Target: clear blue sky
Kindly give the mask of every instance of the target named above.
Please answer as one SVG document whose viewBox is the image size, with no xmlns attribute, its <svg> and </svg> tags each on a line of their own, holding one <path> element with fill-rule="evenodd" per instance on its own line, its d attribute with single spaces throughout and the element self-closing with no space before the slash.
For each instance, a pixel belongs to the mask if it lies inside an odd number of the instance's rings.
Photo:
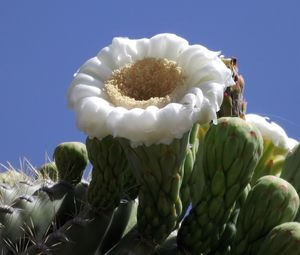
<svg viewBox="0 0 300 255">
<path fill-rule="evenodd" d="M 66 0 L 0 0 L 0 162 L 4 163 L 8 161 L 18 167 L 20 158 L 25 156 L 36 166 L 44 163 L 46 151 L 51 155 L 56 144 L 65 141 L 85 141 L 85 136 L 75 127 L 75 118 L 73 112 L 66 107 L 66 93 L 73 74 L 83 62 L 92 57 L 103 47 L 109 44 L 114 36 L 125 36 L 133 38 L 149 37 L 162 32 L 170 32 L 178 34 L 192 43 L 202 44 L 213 50 L 222 50 L 224 55 L 237 57 L 240 71 L 244 75 L 246 82 L 246 91 L 245 96 L 248 102 L 248 112 L 267 114 L 275 121 L 286 129 L 288 135 L 300 140 L 300 76 L 300 27 L 300 0 L 274 1 L 199 1 L 154 0 L 150 1 L 134 0 L 107 1 L 95 0 L 76 1 Z"/>
</svg>

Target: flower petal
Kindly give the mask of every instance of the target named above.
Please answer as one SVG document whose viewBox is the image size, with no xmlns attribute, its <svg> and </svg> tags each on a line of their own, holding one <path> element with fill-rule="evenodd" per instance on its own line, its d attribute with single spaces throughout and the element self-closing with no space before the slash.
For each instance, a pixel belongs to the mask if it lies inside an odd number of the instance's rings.
<svg viewBox="0 0 300 255">
<path fill-rule="evenodd" d="M 278 147 L 283 149 L 290 150 L 295 144 L 295 142 L 289 138 L 284 130 L 284 129 L 274 122 L 270 122 L 269 118 L 268 117 L 264 117 L 256 114 L 246 114 L 245 118 L 247 122 L 248 122 L 254 125 L 258 128 L 262 135 L 264 139 L 272 141 L 273 144 Z"/>
<path fill-rule="evenodd" d="M 87 74 L 82 73 L 78 73 L 72 82 L 68 91 L 69 106 L 71 107 L 78 101 L 84 97 L 94 96 L 98 96 L 102 95 L 102 97 L 107 97 L 106 93 L 103 91 L 104 85 L 102 82 Z"/>
<path fill-rule="evenodd" d="M 232 74 L 231 72 L 219 58 L 217 58 L 213 61 L 211 61 L 201 67 L 197 68 L 195 72 L 188 77 L 187 82 L 190 86 L 195 86 L 200 83 L 210 82 L 223 83 L 226 87 L 234 84 L 234 82 L 232 78 Z M 225 85 L 224 83 L 225 80 Z"/>
<path fill-rule="evenodd" d="M 99 80 L 103 82 L 108 79 L 111 75 L 112 74 L 112 70 L 102 62 L 96 57 L 95 57 L 91 59 L 90 59 L 84 63 L 82 67 L 80 68 L 78 72 L 81 73 L 87 74 L 93 77 L 95 77 Z"/>
<path fill-rule="evenodd" d="M 101 92 L 101 91 L 99 88 L 82 84 L 78 84 L 77 86 L 73 87 L 71 92 L 70 95 L 70 99 L 73 103 L 77 102 L 82 99 L 86 97 L 100 96 Z"/>
<path fill-rule="evenodd" d="M 220 107 L 221 103 L 222 105 L 223 97 L 224 93 L 223 93 L 225 88 L 224 84 L 223 84 L 212 82 L 208 83 L 205 83 L 200 85 L 200 87 L 203 92 L 206 96 L 207 99 L 209 100 L 210 104 L 216 112 L 219 111 Z"/>
<path fill-rule="evenodd" d="M 110 46 L 102 49 L 97 55 L 97 57 L 100 61 L 102 63 L 106 66 L 112 70 L 116 69 L 117 67 L 117 63 L 115 62 L 113 52 Z"/>
<path fill-rule="evenodd" d="M 134 58 L 137 54 L 137 49 L 136 51 L 135 43 L 127 38 L 118 37 L 113 39 L 112 43 L 110 46 L 115 63 L 117 66 L 119 68 L 125 65 L 125 64 L 132 63 Z"/>
<path fill-rule="evenodd" d="M 287 145 L 288 143 L 288 147 L 290 151 L 294 149 L 293 148 L 297 146 L 299 143 L 296 139 L 290 138 L 288 138 Z"/>
<path fill-rule="evenodd" d="M 106 101 L 101 98 L 97 97 L 90 97 L 88 98 L 83 98 L 80 103 L 76 104 L 77 122 L 78 128 L 82 130 L 90 136 L 95 137 L 101 138 L 106 136 L 110 134 L 110 132 L 107 128 L 106 121 L 108 114 L 112 111 L 113 107 Z"/>
<path fill-rule="evenodd" d="M 149 46 L 148 57 L 161 58 L 166 58 L 170 60 L 176 60 L 181 51 L 182 51 L 188 46 L 188 42 L 184 39 L 179 37 L 173 34 L 169 34 L 165 33 L 167 34 L 160 34 L 155 36 L 151 38 L 149 42 Z"/>
<path fill-rule="evenodd" d="M 134 39 L 135 45 L 137 52 L 136 56 L 134 58 L 135 61 L 143 59 L 148 56 L 149 46 L 149 39 L 145 38 L 141 39 L 135 40 Z"/>
<path fill-rule="evenodd" d="M 175 138 L 181 138 L 183 134 L 189 130 L 193 125 L 193 109 L 180 104 L 175 103 L 171 103 L 166 106 L 158 111 L 158 117 L 157 115 L 158 123 L 158 129 L 165 134 L 162 138 L 163 143 L 169 143 Z"/>
<path fill-rule="evenodd" d="M 183 51 L 178 57 L 177 61 L 179 65 L 180 66 L 185 70 L 186 74 L 187 75 L 191 75 L 211 61 L 213 59 L 219 55 L 219 52 L 214 52 L 210 51 L 206 48 L 204 46 L 198 45 L 191 45 L 193 46 L 186 47 Z"/>
</svg>

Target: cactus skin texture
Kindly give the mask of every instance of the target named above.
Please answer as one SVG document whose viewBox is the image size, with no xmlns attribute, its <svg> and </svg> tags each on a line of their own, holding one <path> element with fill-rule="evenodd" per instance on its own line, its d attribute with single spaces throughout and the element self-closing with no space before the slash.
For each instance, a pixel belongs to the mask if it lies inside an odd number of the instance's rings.
<svg viewBox="0 0 300 255">
<path fill-rule="evenodd" d="M 130 232 L 122 239 L 120 243 L 107 253 L 108 255 L 117 254 L 149 254 L 154 250 L 155 246 L 163 242 L 174 229 L 182 212 L 182 205 L 180 197 L 180 190 L 183 174 L 183 164 L 189 139 L 189 131 L 180 139 L 175 139 L 169 144 L 155 144 L 148 146 L 131 147 L 127 140 L 123 140 L 122 144 L 125 149 L 128 159 L 132 164 L 133 172 L 137 182 L 140 186 L 138 198 L 139 200 L 137 216 L 137 229 Z M 131 245 L 133 243 L 138 245 Z"/>
<path fill-rule="evenodd" d="M 226 223 L 224 231 L 221 236 L 219 241 L 218 246 L 213 252 L 209 253 L 209 255 L 228 255 L 237 231 L 236 226 L 238 216 L 241 209 L 244 205 L 247 197 L 251 188 L 250 184 L 248 184 L 239 197 L 236 202 L 233 210 L 228 221 Z"/>
<path fill-rule="evenodd" d="M 300 255 L 300 223 L 296 222 L 288 222 L 277 226 L 271 230 L 271 231 L 267 236 L 264 241 L 257 255 L 268 255 L 266 254 L 275 255 Z"/>
<path fill-rule="evenodd" d="M 93 166 L 92 175 L 92 179 L 89 186 L 88 196 L 88 200 L 91 205 L 99 211 L 110 211 L 115 209 L 119 205 L 123 188 L 124 173 L 127 167 L 127 160 L 124 152 L 118 140 L 110 136 L 109 136 L 101 140 L 87 138 L 86 144 L 90 161 Z"/>
<path fill-rule="evenodd" d="M 237 117 L 225 117 L 218 120 L 218 125 L 212 125 L 205 136 L 203 156 L 203 169 L 205 180 L 205 195 L 192 209 L 190 213 L 183 222 L 178 232 L 178 243 L 181 248 L 193 254 L 209 253 L 218 247 L 218 243 L 221 235 L 224 230 L 224 225 L 229 218 L 236 200 L 247 185 L 252 177 L 253 171 L 261 155 L 263 140 L 258 130 L 241 119 Z"/>
<path fill-rule="evenodd" d="M 114 213 L 111 223 L 100 246 L 97 251 L 99 255 L 104 254 L 108 251 L 117 243 L 118 243 L 125 234 L 126 229 L 133 217 L 136 218 L 137 205 L 138 204 L 134 201 L 121 200 L 121 202 L 119 206 Z M 135 222 L 136 224 L 136 219 Z"/>
<path fill-rule="evenodd" d="M 58 174 L 59 178 L 58 182 L 53 184 L 49 179 L 40 179 L 36 180 L 37 184 L 31 184 L 27 176 L 28 181 L 16 183 L 15 187 L 6 187 L 2 186 L 1 192 L 4 196 L 2 203 L 7 202 L 1 206 L 0 213 L 1 230 L 0 249 L 0 254 L 14 254 L 31 245 L 39 245 L 44 243 L 44 238 L 50 230 L 51 232 L 54 224 L 58 227 L 66 222 L 72 213 L 79 209 L 76 196 L 79 190 L 82 174 L 87 163 L 87 156 L 84 144 L 70 142 L 59 145 L 59 149 L 55 149 L 55 160 L 59 160 Z M 83 191 L 80 187 L 80 193 Z"/>
<path fill-rule="evenodd" d="M 299 196 L 300 192 L 300 144 L 298 144 L 287 156 L 285 161 L 283 167 L 281 174 L 281 178 L 285 179 L 286 180 L 293 185 L 298 193 Z M 300 220 L 300 210 L 299 210 L 295 220 L 298 221 Z"/>
<path fill-rule="evenodd" d="M 3 227 L 1 228 L 0 251 L 1 254 L 9 254 L 22 246 L 25 247 L 35 243 L 43 242 L 44 235 L 50 230 L 51 224 L 55 221 L 60 221 L 59 217 L 64 217 L 62 208 L 70 188 L 69 186 L 63 186 L 59 183 L 49 188 L 43 187 L 38 189 L 31 195 L 25 195 L 17 197 L 12 201 L 11 206 L 7 206 L 2 205 L 0 211 L 0 222 Z M 65 212 L 67 213 L 66 207 Z"/>
<path fill-rule="evenodd" d="M 182 164 L 187 146 L 187 141 L 188 135 L 181 140 L 177 139 L 170 144 L 172 145 L 156 145 L 150 146 L 153 151 L 148 157 L 152 155 L 157 162 L 149 166 L 143 166 L 143 168 L 137 170 L 144 171 L 140 176 L 142 185 L 139 193 L 138 220 L 138 230 L 144 238 L 155 244 L 163 242 L 173 230 L 176 226 L 178 217 L 182 214 L 182 206 L 179 194 L 183 175 L 181 165 Z M 139 149 L 135 150 L 141 155 L 140 162 L 145 158 L 142 154 L 149 153 L 148 150 Z"/>
<path fill-rule="evenodd" d="M 236 237 L 234 241 L 231 254 L 234 255 L 256 255 L 259 249 L 263 243 L 267 234 L 276 226 L 282 223 L 291 221 L 295 218 L 299 205 L 299 198 L 296 191 L 292 185 L 279 177 L 269 175 L 260 178 L 250 191 L 246 200 L 245 204 L 241 210 L 237 223 L 237 230 Z"/>
</svg>

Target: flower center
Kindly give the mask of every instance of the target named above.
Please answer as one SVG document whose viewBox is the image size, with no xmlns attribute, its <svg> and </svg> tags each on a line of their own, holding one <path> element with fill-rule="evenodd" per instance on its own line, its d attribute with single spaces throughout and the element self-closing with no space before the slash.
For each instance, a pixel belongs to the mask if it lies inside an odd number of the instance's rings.
<svg viewBox="0 0 300 255">
<path fill-rule="evenodd" d="M 145 108 L 151 105 L 154 105 L 158 107 L 162 107 L 169 103 L 178 99 L 182 94 L 184 82 L 184 77 L 181 68 L 176 63 L 176 62 L 165 59 L 155 58 L 144 58 L 146 59 L 139 60 L 134 63 L 130 63 L 119 69 L 113 71 L 111 78 L 105 82 L 106 91 L 112 102 L 117 106 L 122 106 L 128 109 L 135 108 Z"/>
</svg>

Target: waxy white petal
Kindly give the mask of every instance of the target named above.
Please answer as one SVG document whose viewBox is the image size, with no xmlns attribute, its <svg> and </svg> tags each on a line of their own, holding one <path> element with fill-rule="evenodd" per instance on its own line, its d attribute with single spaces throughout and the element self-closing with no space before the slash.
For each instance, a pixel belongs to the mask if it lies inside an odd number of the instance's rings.
<svg viewBox="0 0 300 255">
<path fill-rule="evenodd" d="M 247 122 L 248 122 L 254 125 L 258 128 L 262 135 L 265 140 L 269 140 L 270 141 L 276 146 L 283 149 L 287 150 L 291 150 L 297 143 L 297 141 L 288 137 L 286 133 L 282 127 L 280 127 L 277 123 L 270 121 L 269 117 L 265 117 L 255 114 L 246 114 L 245 118 Z"/>
</svg>

